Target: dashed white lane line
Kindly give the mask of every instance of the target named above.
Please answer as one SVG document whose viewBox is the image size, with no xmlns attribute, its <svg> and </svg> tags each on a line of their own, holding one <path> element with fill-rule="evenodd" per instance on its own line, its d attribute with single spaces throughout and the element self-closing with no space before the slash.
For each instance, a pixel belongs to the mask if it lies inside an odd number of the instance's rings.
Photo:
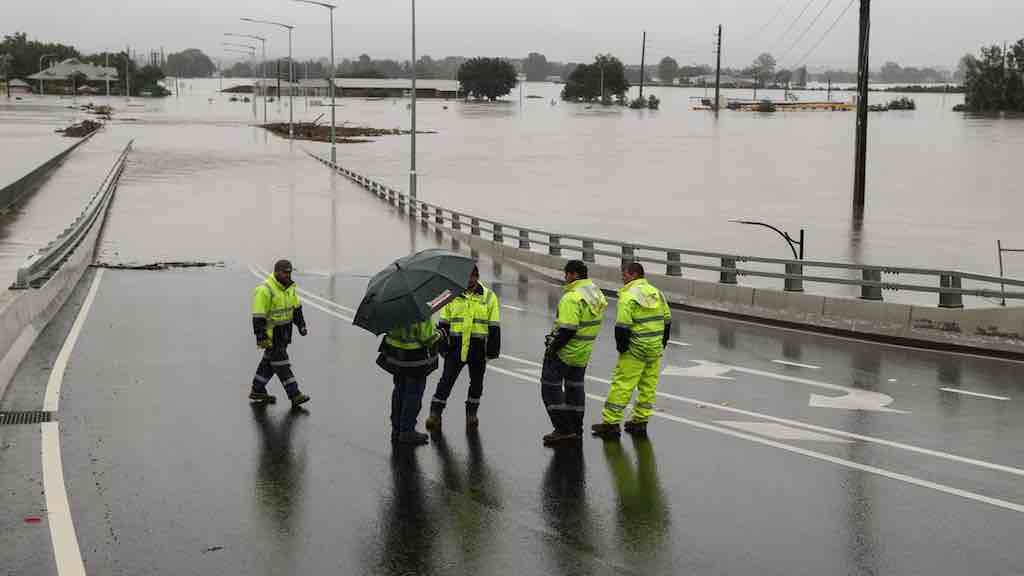
<svg viewBox="0 0 1024 576">
<path fill-rule="evenodd" d="M 725 420 L 717 420 L 715 424 L 744 431 L 779 440 L 827 442 L 846 444 L 854 443 L 849 440 L 770 422 L 733 421 Z"/>
<path fill-rule="evenodd" d="M 771 447 L 849 468 L 866 472 L 905 483 L 970 500 L 1017 512 L 1024 513 L 1024 506 L 1010 501 L 995 498 L 872 466 L 787 444 L 709 423 L 688 419 L 665 413 L 655 411 L 653 416 L 688 425 L 696 428 L 714 432 Z M 525 381 L 536 383 L 536 379 L 492 365 L 488 369 Z M 586 393 L 588 398 L 595 401 L 604 402 L 605 397 L 590 393 Z"/>
<path fill-rule="evenodd" d="M 685 347 L 689 347 L 692 345 L 691 344 L 679 341 L 673 340 L 669 340 L 668 343 L 676 346 Z"/>
<path fill-rule="evenodd" d="M 1004 401 L 1008 401 L 1012 398 L 1001 396 L 993 395 L 952 388 L 940 388 L 941 391 L 975 397 Z"/>
<path fill-rule="evenodd" d="M 524 308 L 519 307 L 505 304 L 500 307 L 520 312 L 526 312 L 526 309 Z"/>
<path fill-rule="evenodd" d="M 818 370 L 822 368 L 819 366 L 789 361 L 777 359 L 771 361 L 777 364 L 794 367 L 809 369 L 814 370 Z"/>
<path fill-rule="evenodd" d="M 60 429 L 58 421 L 41 424 L 41 457 L 46 507 L 57 571 L 60 576 L 82 576 L 86 574 L 69 505 L 63 471 L 60 442 Z M 104 270 L 97 269 L 88 293 L 51 370 L 44 398 L 44 410 L 54 412 L 58 410 L 63 380 L 71 354 L 76 344 L 94 301 Z"/>
</svg>

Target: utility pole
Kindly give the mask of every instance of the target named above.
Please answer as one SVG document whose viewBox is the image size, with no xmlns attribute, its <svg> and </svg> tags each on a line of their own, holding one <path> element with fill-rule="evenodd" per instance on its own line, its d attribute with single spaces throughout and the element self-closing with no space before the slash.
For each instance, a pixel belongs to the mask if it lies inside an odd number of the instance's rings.
<svg viewBox="0 0 1024 576">
<path fill-rule="evenodd" d="M 644 75 L 645 77 L 645 61 L 646 39 L 646 31 L 643 31 L 643 38 L 641 66 L 641 70 L 639 90 L 639 97 L 640 101 L 643 101 Z"/>
<path fill-rule="evenodd" d="M 870 35 L 870 0 L 860 0 L 860 20 L 859 43 L 858 72 L 858 99 L 856 133 L 856 148 L 854 194 L 853 205 L 855 217 L 862 217 L 865 205 L 866 171 L 868 127 L 868 108 L 870 61 L 869 55 Z"/>
<path fill-rule="evenodd" d="M 126 100 L 130 100 L 130 71 L 131 53 L 130 46 L 126 46 L 125 74 L 125 80 Z"/>
<path fill-rule="evenodd" d="M 832 91 L 831 78 L 829 75 L 827 78 L 827 98 L 830 103 L 831 101 L 831 93 Z"/>
<path fill-rule="evenodd" d="M 715 91 L 714 110 L 717 116 L 720 108 L 720 89 L 721 67 L 722 41 L 722 26 L 718 25 L 717 46 L 716 52 L 717 56 L 716 71 Z"/>
<path fill-rule="evenodd" d="M 410 161 L 410 198 L 415 201 L 417 197 L 416 145 L 416 108 L 417 104 L 416 61 L 416 23 L 415 0 L 411 0 L 412 32 L 411 40 L 412 54 L 411 66 L 412 70 L 411 95 L 411 138 Z M 410 204 L 410 210 L 416 208 Z"/>
</svg>

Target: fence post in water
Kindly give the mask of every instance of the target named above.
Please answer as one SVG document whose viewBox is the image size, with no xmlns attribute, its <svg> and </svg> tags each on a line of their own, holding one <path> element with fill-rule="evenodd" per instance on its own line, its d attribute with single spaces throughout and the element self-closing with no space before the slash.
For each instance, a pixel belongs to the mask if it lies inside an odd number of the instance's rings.
<svg viewBox="0 0 1024 576">
<path fill-rule="evenodd" d="M 531 244 L 529 238 L 529 233 L 525 230 L 519 230 L 519 248 L 529 250 L 531 249 Z"/>
<path fill-rule="evenodd" d="M 475 236 L 480 236 L 480 221 L 476 218 L 471 218 L 471 234 Z"/>
<path fill-rule="evenodd" d="M 872 286 L 862 285 L 862 292 L 861 299 L 873 301 L 883 301 L 882 290 L 881 286 Z M 877 269 L 862 269 L 862 279 L 866 282 L 881 282 L 881 270 Z"/>
<path fill-rule="evenodd" d="M 549 254 L 555 256 L 561 256 L 561 246 L 560 242 L 561 240 L 560 236 L 554 235 L 549 235 Z"/>
<path fill-rule="evenodd" d="M 962 294 L 958 293 L 954 293 L 940 292 L 939 296 L 940 300 L 939 307 L 944 308 L 963 308 Z M 942 274 L 940 277 L 940 288 L 962 289 L 962 278 L 957 275 L 952 275 Z"/>
<path fill-rule="evenodd" d="M 460 215 L 458 213 L 452 212 L 452 217 L 451 228 L 456 231 L 461 231 Z"/>
<path fill-rule="evenodd" d="M 595 255 L 594 242 L 591 240 L 582 240 L 582 258 L 584 262 L 595 262 Z"/>
<path fill-rule="evenodd" d="M 784 281 L 784 290 L 788 292 L 803 292 L 803 280 L 800 278 L 791 278 L 787 277 Z M 785 266 L 785 272 L 787 276 L 803 276 L 803 265 L 799 263 L 787 263 Z"/>
<path fill-rule="evenodd" d="M 492 238 L 493 242 L 497 243 L 502 244 L 504 239 L 502 225 L 494 222 L 492 232 Z"/>
<path fill-rule="evenodd" d="M 721 267 L 725 269 L 732 269 L 730 270 L 721 270 L 720 275 L 720 283 L 725 284 L 730 284 L 734 285 L 737 284 L 736 261 L 734 258 L 721 258 Z"/>
<path fill-rule="evenodd" d="M 671 276 L 681 276 L 682 269 L 681 264 L 681 256 L 679 252 L 667 252 L 667 261 L 671 263 L 666 265 L 666 275 Z"/>
</svg>

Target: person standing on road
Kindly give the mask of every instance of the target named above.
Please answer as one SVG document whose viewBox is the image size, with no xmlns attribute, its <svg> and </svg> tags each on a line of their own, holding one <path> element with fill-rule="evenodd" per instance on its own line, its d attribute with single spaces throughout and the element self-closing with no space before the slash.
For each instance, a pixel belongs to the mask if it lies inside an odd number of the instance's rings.
<svg viewBox="0 0 1024 576">
<path fill-rule="evenodd" d="M 646 280 L 643 266 L 636 261 L 623 266 L 622 276 L 624 287 L 619 291 L 618 298 L 615 337 L 619 358 L 613 373 L 611 385 L 602 414 L 603 421 L 592 426 L 592 434 L 604 438 L 617 438 L 620 434 L 619 425 L 635 390 L 639 389 L 631 420 L 625 423 L 625 430 L 632 434 L 645 434 L 648 422 L 653 410 L 663 351 L 668 342 L 671 324 L 671 313 L 663 294 Z"/>
<path fill-rule="evenodd" d="M 310 397 L 299 390 L 297 380 L 292 371 L 287 349 L 292 339 L 292 325 L 296 326 L 301 336 L 307 336 L 308 332 L 296 286 L 291 278 L 292 264 L 287 260 L 278 260 L 274 266 L 274 272 L 260 285 L 254 289 L 252 301 L 252 324 L 259 348 L 265 351 L 258 366 L 249 397 L 252 401 L 270 403 L 276 402 L 276 398 L 266 392 L 266 385 L 275 374 L 281 382 L 294 409 L 309 401 Z"/>
<path fill-rule="evenodd" d="M 588 277 L 588 269 L 582 261 L 572 260 L 565 265 L 563 295 L 558 305 L 557 316 L 553 330 L 546 338 L 546 347 L 541 376 L 541 393 L 543 402 L 555 430 L 543 437 L 544 444 L 549 446 L 580 441 L 582 437 L 586 397 L 584 385 L 586 368 L 589 362 L 595 341 L 600 331 L 603 314 L 607 306 L 607 300 L 601 291 Z"/>
<path fill-rule="evenodd" d="M 393 388 L 391 402 L 392 443 L 420 445 L 429 443 L 429 436 L 415 430 L 428 375 L 438 368 L 436 347 L 441 335 L 435 328 L 432 319 L 422 321 L 396 328 L 387 332 L 381 344 L 377 361 L 378 365 L 393 376 Z"/>
<path fill-rule="evenodd" d="M 430 414 L 424 426 L 430 431 L 440 431 L 442 427 L 442 415 L 453 386 L 464 366 L 469 365 L 470 384 L 466 402 L 466 428 L 469 432 L 479 427 L 478 413 L 487 361 L 500 357 L 500 305 L 497 295 L 479 282 L 479 270 L 474 266 L 466 291 L 450 302 L 441 310 L 439 324 L 444 352 L 444 369 L 431 403 Z"/>
</svg>

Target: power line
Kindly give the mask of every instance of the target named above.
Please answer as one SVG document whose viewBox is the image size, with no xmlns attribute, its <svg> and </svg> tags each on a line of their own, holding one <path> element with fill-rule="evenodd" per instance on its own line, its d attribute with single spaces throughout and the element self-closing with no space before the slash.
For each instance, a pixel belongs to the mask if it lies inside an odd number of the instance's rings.
<svg viewBox="0 0 1024 576">
<path fill-rule="evenodd" d="M 813 3 L 816 0 L 808 0 L 804 7 L 794 19 L 786 29 L 784 33 L 780 36 L 779 40 L 773 45 L 781 45 L 784 40 L 789 33 L 796 25 Z"/>
<path fill-rule="evenodd" d="M 771 18 L 757 30 L 743 39 L 744 42 L 751 40 L 765 32 L 772 24 L 774 24 L 783 13 L 785 9 L 794 0 L 784 0 L 779 6 L 777 10 Z"/>
<path fill-rule="evenodd" d="M 822 43 L 844 17 L 857 0 L 851 0 L 842 12 L 819 39 L 803 56 L 793 68 L 798 68 L 804 64 L 810 56 Z"/>
<path fill-rule="evenodd" d="M 810 23 L 791 45 L 787 48 L 779 58 L 780 61 L 785 59 L 789 54 L 807 35 L 813 28 L 828 8 L 833 4 L 835 0 L 828 0 Z"/>
</svg>

